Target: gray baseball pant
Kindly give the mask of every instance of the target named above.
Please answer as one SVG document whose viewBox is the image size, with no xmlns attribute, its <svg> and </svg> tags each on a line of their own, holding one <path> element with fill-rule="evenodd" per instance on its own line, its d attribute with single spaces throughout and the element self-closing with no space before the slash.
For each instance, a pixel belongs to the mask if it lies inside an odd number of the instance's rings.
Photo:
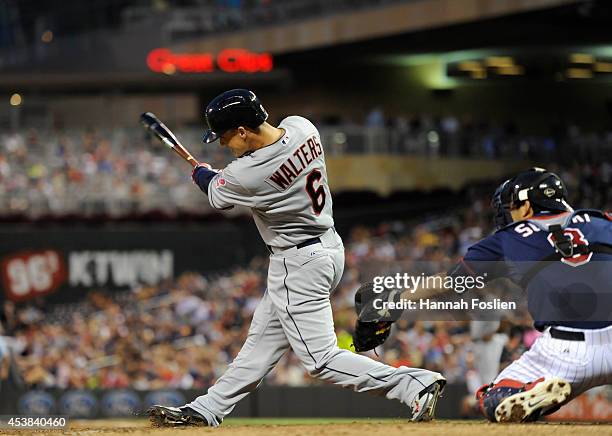
<svg viewBox="0 0 612 436">
<path fill-rule="evenodd" d="M 402 402 L 409 405 L 420 391 L 434 382 L 438 374 L 427 370 L 402 366 L 395 368 L 361 355 L 338 348 L 329 294 L 339 283 L 344 267 L 344 248 L 340 237 L 331 229 L 321 237 L 321 243 L 297 249 L 276 250 L 270 257 L 267 291 L 255 311 L 246 341 L 238 355 L 225 372 L 207 392 L 187 405 L 202 414 L 215 428 L 230 413 L 238 402 L 256 388 L 289 348 L 294 351 L 311 376 L 359 392 L 366 392 Z"/>
</svg>

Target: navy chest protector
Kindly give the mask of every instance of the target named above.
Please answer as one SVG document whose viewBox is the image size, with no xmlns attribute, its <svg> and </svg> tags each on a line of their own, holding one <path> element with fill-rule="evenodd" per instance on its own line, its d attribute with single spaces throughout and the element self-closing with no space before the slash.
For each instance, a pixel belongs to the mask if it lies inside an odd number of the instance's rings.
<svg viewBox="0 0 612 436">
<path fill-rule="evenodd" d="M 586 213 L 591 216 L 606 219 L 612 222 L 612 218 L 609 214 L 596 210 L 578 210 L 570 213 L 558 215 L 547 218 L 530 219 L 526 221 L 536 226 L 541 230 L 550 234 L 555 250 L 555 252 L 541 259 L 532 266 L 523 277 L 519 284 L 524 290 L 537 273 L 538 273 L 549 264 L 546 262 L 559 261 L 562 259 L 569 259 L 577 255 L 587 255 L 590 253 L 600 253 L 612 255 L 612 245 L 605 243 L 599 243 L 579 244 L 575 242 L 571 235 L 565 233 L 564 230 L 572 221 L 575 216 Z"/>
</svg>

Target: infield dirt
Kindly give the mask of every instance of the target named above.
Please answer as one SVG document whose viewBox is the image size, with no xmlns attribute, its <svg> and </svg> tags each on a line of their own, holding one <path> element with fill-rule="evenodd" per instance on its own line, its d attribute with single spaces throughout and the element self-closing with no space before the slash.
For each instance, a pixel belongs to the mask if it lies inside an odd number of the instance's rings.
<svg viewBox="0 0 612 436">
<path fill-rule="evenodd" d="M 298 420 L 296 424 L 267 424 L 262 420 L 254 424 L 231 421 L 216 429 L 210 428 L 154 428 L 146 420 L 106 420 L 104 421 L 73 421 L 68 430 L 19 430 L 0 430 L 0 434 L 12 434 L 20 436 L 31 435 L 56 435 L 60 434 L 77 435 L 143 435 L 168 436 L 173 435 L 186 436 L 212 434 L 216 436 L 308 436 L 312 435 L 323 436 L 356 436 L 360 435 L 377 436 L 453 436 L 457 435 L 516 436 L 527 436 L 596 435 L 605 436 L 612 435 L 612 424 L 554 423 L 508 424 L 491 424 L 484 421 L 436 421 L 428 423 L 413 423 L 399 420 L 369 421 L 357 421 L 343 420 L 337 423 L 330 420 L 326 423 L 317 420 L 312 423 L 304 423 L 305 420 Z"/>
</svg>

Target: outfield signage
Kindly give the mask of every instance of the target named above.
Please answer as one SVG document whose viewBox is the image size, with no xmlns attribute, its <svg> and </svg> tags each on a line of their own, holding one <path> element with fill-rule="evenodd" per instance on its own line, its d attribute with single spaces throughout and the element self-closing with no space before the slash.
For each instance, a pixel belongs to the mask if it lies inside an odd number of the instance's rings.
<svg viewBox="0 0 612 436">
<path fill-rule="evenodd" d="M 171 250 L 151 251 L 141 250 L 119 251 L 115 250 L 95 251 L 70 251 L 65 253 L 52 249 L 18 252 L 4 256 L 0 262 L 0 273 L 2 280 L 2 286 L 8 299 L 15 301 L 23 301 L 52 293 L 64 285 L 85 288 L 95 287 L 117 289 L 137 286 L 141 284 L 154 285 L 164 280 L 173 278 L 174 262 L 174 255 Z"/>
<path fill-rule="evenodd" d="M 177 73 L 211 73 L 217 71 L 228 73 L 267 73 L 273 69 L 273 59 L 270 53 L 258 53 L 239 48 L 228 48 L 216 53 L 175 53 L 166 48 L 156 48 L 149 52 L 146 59 L 146 63 L 150 71 L 171 75 Z"/>
<path fill-rule="evenodd" d="M 0 248 L 0 300 L 7 299 L 17 302 L 22 302 L 43 296 L 54 301 L 71 301 L 84 297 L 89 290 L 117 291 L 131 289 L 138 286 L 152 286 L 175 277 L 186 271 L 206 272 L 211 271 L 224 271 L 230 265 L 249 261 L 254 255 L 265 253 L 265 246 L 261 242 L 254 226 L 245 226 L 241 223 L 192 227 L 181 225 L 145 226 L 126 229 L 113 228 L 103 229 L 96 228 L 14 231 L 8 230 L 0 231 L 0 240 L 4 241 Z"/>
</svg>

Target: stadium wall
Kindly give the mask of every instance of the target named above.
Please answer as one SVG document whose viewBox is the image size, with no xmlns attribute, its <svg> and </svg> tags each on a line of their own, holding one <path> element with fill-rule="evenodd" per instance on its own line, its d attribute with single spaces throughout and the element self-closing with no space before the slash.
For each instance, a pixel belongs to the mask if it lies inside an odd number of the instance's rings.
<svg viewBox="0 0 612 436">
<path fill-rule="evenodd" d="M 355 156 L 330 157 L 326 158 L 331 189 L 336 192 L 366 190 L 375 192 L 381 195 L 388 195 L 393 192 L 418 190 L 423 191 L 430 191 L 436 189 L 446 189 L 457 191 L 464 187 L 471 182 L 500 179 L 505 175 L 521 171 L 532 166 L 526 161 L 508 161 L 477 159 L 444 159 L 421 157 L 389 156 L 377 155 Z"/>
<path fill-rule="evenodd" d="M 0 404 L 0 413 L 5 414 L 41 415 L 58 414 L 79 418 L 133 417 L 140 414 L 153 404 L 161 404 L 179 406 L 196 397 L 202 395 L 203 391 L 171 389 L 156 391 L 139 391 L 128 389 L 103 390 L 27 390 L 6 388 L 0 391 L 3 400 Z M 262 386 L 240 402 L 232 413 L 232 417 L 386 417 L 407 417 L 408 413 L 406 406 L 398 402 L 392 402 L 384 398 L 358 393 L 332 386 L 323 385 L 303 387 L 271 386 Z M 459 418 L 461 399 L 468 394 L 463 384 L 448 385 L 445 390 L 444 399 L 437 407 L 437 416 L 441 418 Z"/>
<path fill-rule="evenodd" d="M 155 391 L 138 391 L 130 389 L 102 390 L 28 390 L 12 387 L 5 383 L 0 389 L 0 413 L 7 415 L 45 415 L 60 414 L 75 418 L 97 419 L 102 418 L 143 416 L 146 409 L 153 404 L 180 406 L 204 392 L 195 390 L 168 389 Z M 396 418 L 407 417 L 406 406 L 401 403 L 328 385 L 301 387 L 275 386 L 264 385 L 242 400 L 232 412 L 232 417 L 322 418 L 329 417 L 362 418 Z M 609 397 L 610 390 L 605 387 L 583 394 L 546 419 L 550 421 L 565 421 L 612 422 L 612 402 Z M 444 394 L 436 409 L 436 418 L 441 419 L 457 419 L 467 417 L 461 409 L 466 397 L 470 397 L 464 384 L 448 384 L 445 389 Z"/>
</svg>

